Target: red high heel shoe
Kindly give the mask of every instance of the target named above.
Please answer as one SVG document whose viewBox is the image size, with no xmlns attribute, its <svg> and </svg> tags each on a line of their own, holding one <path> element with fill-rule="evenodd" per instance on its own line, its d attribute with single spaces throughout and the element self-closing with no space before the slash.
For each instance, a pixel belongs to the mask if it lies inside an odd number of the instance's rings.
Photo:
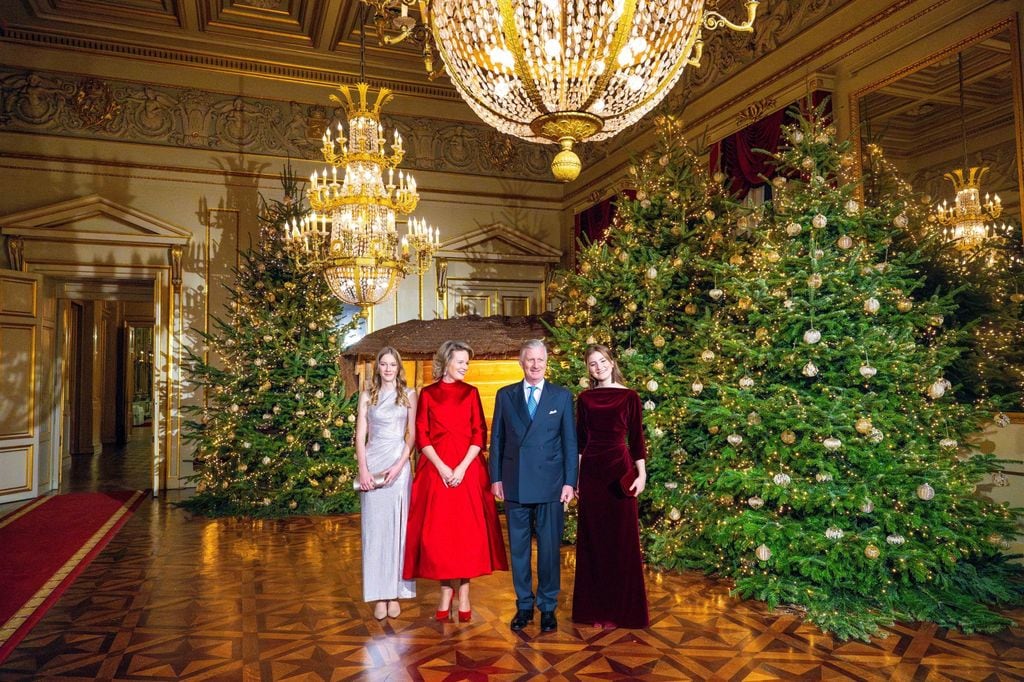
<svg viewBox="0 0 1024 682">
<path fill-rule="evenodd" d="M 472 609 L 466 611 L 458 610 L 458 621 L 461 623 L 466 623 L 471 622 L 472 616 Z"/>
<path fill-rule="evenodd" d="M 436 611 L 435 616 L 435 620 L 438 622 L 452 622 L 453 618 L 452 619 L 451 607 L 447 610 L 440 610 Z"/>
</svg>

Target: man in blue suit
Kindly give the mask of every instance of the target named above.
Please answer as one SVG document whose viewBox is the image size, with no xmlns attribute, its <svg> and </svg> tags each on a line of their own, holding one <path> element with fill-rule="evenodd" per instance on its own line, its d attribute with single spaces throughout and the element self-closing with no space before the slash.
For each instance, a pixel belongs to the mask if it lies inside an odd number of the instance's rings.
<svg viewBox="0 0 1024 682">
<path fill-rule="evenodd" d="M 541 611 L 541 631 L 548 632 L 558 629 L 555 613 L 560 585 L 560 549 L 564 520 L 563 504 L 573 500 L 578 471 L 578 457 L 572 394 L 565 388 L 546 382 L 547 350 L 542 339 L 525 341 L 520 350 L 520 362 L 525 380 L 499 389 L 496 396 L 489 460 L 493 494 L 497 500 L 504 500 L 507 518 L 513 582 L 517 600 L 517 611 L 510 624 L 512 631 L 522 630 L 532 619 L 535 606 Z M 537 534 L 538 557 L 537 562 L 538 585 L 534 596 L 531 567 L 532 535 Z"/>
</svg>

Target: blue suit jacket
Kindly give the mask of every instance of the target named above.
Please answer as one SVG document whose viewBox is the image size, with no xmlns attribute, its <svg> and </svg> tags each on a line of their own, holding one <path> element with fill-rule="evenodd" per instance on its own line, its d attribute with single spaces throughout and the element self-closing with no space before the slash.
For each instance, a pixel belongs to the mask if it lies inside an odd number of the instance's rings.
<svg viewBox="0 0 1024 682">
<path fill-rule="evenodd" d="M 492 482 L 502 482 L 506 499 L 525 504 L 555 502 L 559 501 L 563 485 L 576 486 L 578 471 L 578 454 L 571 392 L 561 386 L 545 381 L 534 419 L 530 419 L 526 404 L 523 381 L 502 388 L 497 392 L 492 427 L 489 461 Z"/>
</svg>

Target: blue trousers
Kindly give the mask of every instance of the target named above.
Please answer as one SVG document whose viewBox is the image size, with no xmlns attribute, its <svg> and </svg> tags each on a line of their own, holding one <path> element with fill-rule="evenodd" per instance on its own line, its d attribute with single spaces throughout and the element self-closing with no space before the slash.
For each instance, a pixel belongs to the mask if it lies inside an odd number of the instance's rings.
<svg viewBox="0 0 1024 682">
<path fill-rule="evenodd" d="M 564 521 L 564 510 L 561 502 L 530 503 L 524 504 L 506 499 L 505 505 L 508 527 L 512 576 L 518 610 L 532 610 L 535 606 L 542 612 L 553 611 L 557 605 L 560 588 L 560 550 Z M 532 537 L 535 533 L 537 538 L 537 565 L 538 583 L 535 597 L 533 589 L 533 580 L 531 567 Z"/>
</svg>

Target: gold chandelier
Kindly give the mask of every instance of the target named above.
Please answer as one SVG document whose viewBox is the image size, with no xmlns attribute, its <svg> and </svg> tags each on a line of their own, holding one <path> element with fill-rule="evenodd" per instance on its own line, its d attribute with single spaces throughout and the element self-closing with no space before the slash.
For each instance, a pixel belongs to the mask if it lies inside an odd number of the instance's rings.
<svg viewBox="0 0 1024 682">
<path fill-rule="evenodd" d="M 571 3 L 558 0 L 362 0 L 376 9 L 375 20 L 382 43 L 393 44 L 409 38 L 421 42 L 427 72 L 435 77 L 434 54 L 439 53 L 455 87 L 473 110 L 486 122 L 502 132 L 531 141 L 552 141 L 562 148 L 552 163 L 552 173 L 562 182 L 577 178 L 582 164 L 571 147 L 582 140 L 603 140 L 634 124 L 666 96 L 688 65 L 698 66 L 703 52 L 702 30 L 723 27 L 745 32 L 752 31 L 759 0 L 746 0 L 747 19 L 741 24 L 733 23 L 717 12 L 704 9 L 704 0 L 590 0 Z M 422 25 L 409 17 L 408 7 L 418 5 Z M 398 32 L 394 37 L 385 35 L 386 28 Z"/>
<path fill-rule="evenodd" d="M 381 88 L 371 103 L 369 84 L 362 82 L 355 85 L 356 98 L 348 85 L 339 86 L 342 97 L 331 95 L 331 99 L 347 112 L 348 137 L 340 122 L 335 136 L 328 127 L 322 139 L 322 155 L 328 166 L 320 173 L 313 171 L 307 193 L 312 212 L 301 222 L 288 226 L 289 236 L 300 249 L 307 264 L 322 271 L 332 292 L 344 302 L 366 308 L 387 299 L 408 272 L 424 268 L 439 245 L 439 230 L 428 226 L 424 220 L 409 219 L 409 234 L 399 238 L 396 227 L 396 215 L 412 213 L 418 202 L 417 185 L 411 174 L 396 169 L 404 157 L 403 141 L 398 131 L 394 130 L 390 156 L 384 147 L 387 141 L 380 119 L 381 108 L 393 97 L 389 89 Z"/>
<path fill-rule="evenodd" d="M 1005 229 L 1005 225 L 1000 228 L 990 228 L 986 221 L 997 219 L 1002 211 L 1001 201 L 997 193 L 992 199 L 986 192 L 985 203 L 981 203 L 981 179 L 989 169 L 985 167 L 968 167 L 966 122 L 964 96 L 963 55 L 958 53 L 958 72 L 960 119 L 964 161 L 962 169 L 957 169 L 943 175 L 953 184 L 955 193 L 954 205 L 950 206 L 945 200 L 936 206 L 936 211 L 930 218 L 943 227 L 943 237 L 961 251 L 972 251 L 983 245 L 990 235 L 994 235 L 998 229 Z"/>
<path fill-rule="evenodd" d="M 980 180 L 989 169 L 985 167 L 967 167 L 944 174 L 945 178 L 951 181 L 956 192 L 954 205 L 949 206 L 945 200 L 936 207 L 935 220 L 944 227 L 944 237 L 958 249 L 964 251 L 973 250 L 984 244 L 989 236 L 996 233 L 998 228 L 990 228 L 986 221 L 997 219 L 1002 211 L 1001 200 L 997 193 L 992 199 L 986 192 L 985 203 L 981 202 Z"/>
</svg>

